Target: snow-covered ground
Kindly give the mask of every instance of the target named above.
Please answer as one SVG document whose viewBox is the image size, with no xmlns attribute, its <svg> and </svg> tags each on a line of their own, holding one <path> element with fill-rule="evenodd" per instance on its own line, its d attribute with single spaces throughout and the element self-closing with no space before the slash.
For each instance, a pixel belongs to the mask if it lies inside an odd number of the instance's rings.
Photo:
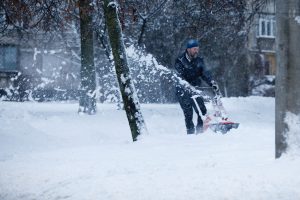
<svg viewBox="0 0 300 200">
<path fill-rule="evenodd" d="M 141 136 L 137 142 L 133 143 L 124 111 L 116 109 L 114 104 L 98 104 L 98 113 L 92 116 L 80 115 L 76 114 L 78 103 L 68 103 L 0 102 L 0 200 L 56 200 L 60 199 L 83 200 L 107 199 L 112 200 L 162 200 L 197 200 L 201 199 L 216 200 L 224 199 L 235 200 L 300 200 L 300 156 L 294 155 L 284 156 L 278 160 L 274 159 L 275 145 L 274 98 L 248 97 L 249 98 L 223 98 L 224 104 L 233 120 L 241 123 L 239 129 L 234 129 L 224 135 L 208 131 L 199 135 L 185 135 L 183 115 L 178 104 L 156 105 L 157 104 L 141 105 L 149 134 Z"/>
</svg>

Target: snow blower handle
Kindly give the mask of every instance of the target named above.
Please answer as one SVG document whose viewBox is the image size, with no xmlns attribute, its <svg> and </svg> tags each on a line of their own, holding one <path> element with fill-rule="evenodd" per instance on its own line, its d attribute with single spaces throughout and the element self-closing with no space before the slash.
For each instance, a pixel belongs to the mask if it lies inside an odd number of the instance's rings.
<svg viewBox="0 0 300 200">
<path fill-rule="evenodd" d="M 200 108 L 196 99 L 202 96 L 198 95 L 193 95 L 191 98 L 193 99 L 194 103 L 199 114 L 202 113 Z"/>
<path fill-rule="evenodd" d="M 227 113 L 224 108 L 221 100 L 222 96 L 222 94 L 219 89 L 218 84 L 214 81 L 210 82 L 212 83 L 212 88 L 214 92 L 215 96 L 212 99 L 212 103 L 215 111 L 215 115 L 219 117 L 223 120 L 227 121 L 228 118 Z"/>
</svg>

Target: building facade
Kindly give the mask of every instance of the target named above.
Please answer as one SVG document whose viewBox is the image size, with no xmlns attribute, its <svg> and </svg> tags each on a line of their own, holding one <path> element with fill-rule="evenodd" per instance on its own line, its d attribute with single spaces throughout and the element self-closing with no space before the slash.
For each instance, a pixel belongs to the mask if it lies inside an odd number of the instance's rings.
<svg viewBox="0 0 300 200">
<path fill-rule="evenodd" d="M 266 75 L 276 75 L 276 46 L 275 42 L 276 34 L 276 27 L 275 12 L 276 14 L 275 0 L 271 0 L 264 6 L 260 12 L 255 15 L 253 23 L 248 36 L 248 46 L 252 59 L 250 59 L 254 61 L 254 70 L 255 74 L 259 77 Z"/>
<path fill-rule="evenodd" d="M 52 36 L 42 32 L 34 35 L 33 34 L 25 35 L 19 33 L 14 29 L 8 30 L 4 33 L 0 33 L 0 97 L 12 100 L 26 100 L 32 98 L 39 100 L 44 100 L 51 97 L 61 95 L 60 99 L 70 98 L 72 91 L 78 91 L 79 81 L 80 59 L 79 57 L 80 49 L 77 41 L 78 35 L 74 34 L 64 34 L 65 38 L 63 41 L 60 34 L 52 35 Z"/>
</svg>

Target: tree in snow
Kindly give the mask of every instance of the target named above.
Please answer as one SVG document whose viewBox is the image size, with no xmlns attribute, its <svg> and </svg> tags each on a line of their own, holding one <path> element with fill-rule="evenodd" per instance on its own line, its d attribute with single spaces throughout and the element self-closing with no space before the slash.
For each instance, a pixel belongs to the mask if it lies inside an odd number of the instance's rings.
<svg viewBox="0 0 300 200">
<path fill-rule="evenodd" d="M 227 89 L 228 95 L 244 96 L 248 94 L 249 67 L 247 61 L 248 52 L 245 46 L 247 42 L 247 35 L 250 23 L 254 15 L 263 5 L 266 0 L 255 0 L 251 1 L 243 0 L 232 1 L 222 0 L 213 1 L 209 0 L 202 1 L 190 0 L 167 1 L 161 0 L 151 0 L 147 1 L 126 1 L 127 9 L 127 19 L 125 15 L 124 30 L 129 41 L 145 45 L 146 51 L 152 54 L 162 64 L 171 69 L 178 54 L 184 51 L 185 43 L 188 38 L 197 38 L 201 44 L 201 51 L 208 65 L 212 70 L 220 85 Z M 172 95 L 167 93 L 171 91 L 168 82 L 164 82 L 166 95 L 172 101 Z"/>
<path fill-rule="evenodd" d="M 117 8 L 117 3 L 112 0 L 104 0 L 103 9 L 104 7 L 104 13 L 108 30 L 109 38 L 112 50 L 116 72 L 121 94 L 124 104 L 124 106 L 131 131 L 133 141 L 136 141 L 138 136 L 144 132 L 146 132 L 146 128 L 143 117 L 141 111 L 138 99 L 131 76 L 130 71 L 128 65 L 122 34 L 120 22 L 118 17 Z"/>
<path fill-rule="evenodd" d="M 126 33 L 128 33 L 131 37 L 131 39 L 135 41 L 140 46 L 144 45 L 143 41 L 144 37 L 147 27 L 148 21 L 152 21 L 153 20 L 163 11 L 169 0 L 134 0 L 130 1 L 120 0 L 121 10 L 123 11 L 121 14 L 121 20 L 123 25 L 123 29 L 126 29 Z M 126 14 L 131 16 L 129 17 L 131 18 L 126 18 Z M 134 26 L 135 28 L 132 27 Z"/>
<path fill-rule="evenodd" d="M 80 72 L 81 76 L 80 96 L 79 107 L 79 112 L 82 112 L 90 114 L 94 114 L 96 111 L 96 76 L 94 62 L 94 43 L 93 45 L 92 11 L 93 9 L 91 0 L 79 0 L 80 21 L 80 25 L 81 45 L 81 68 Z"/>
<path fill-rule="evenodd" d="M 275 129 L 276 135 L 275 139 L 276 149 L 276 158 L 278 158 L 290 148 L 292 148 L 294 142 L 300 151 L 300 135 L 299 129 L 296 128 L 300 122 L 299 118 L 300 114 L 300 92 L 299 88 L 300 82 L 300 72 L 299 68 L 300 64 L 300 47 L 298 42 L 300 33 L 300 0 L 276 0 L 276 13 L 277 29 L 278 33 L 276 41 L 277 43 L 277 63 L 276 86 L 276 119 L 275 123 L 276 125 Z M 294 120 L 292 120 L 290 116 L 294 116 Z"/>
<path fill-rule="evenodd" d="M 159 62 L 171 69 L 175 58 L 183 49 L 187 37 L 197 37 L 201 43 L 201 50 L 208 65 L 212 70 L 223 88 L 229 88 L 228 95 L 246 95 L 249 71 L 245 61 L 246 52 L 244 47 L 247 31 L 243 25 L 252 17 L 247 15 L 251 10 L 247 10 L 246 0 L 229 1 L 225 0 L 212 1 L 180 0 L 176 1 L 164 0 L 133 0 L 129 1 L 119 0 L 120 6 L 119 15 L 126 47 L 134 44 L 142 46 L 142 50 L 153 55 Z M 40 89 L 44 90 L 46 86 L 55 87 L 60 90 L 70 89 L 70 84 L 73 92 L 77 94 L 81 62 L 80 49 L 80 30 L 79 0 L 59 1 L 55 0 L 27 1 L 18 1 L 2 0 L 0 4 L 0 35 L 4 30 L 7 35 L 16 30 L 21 34 L 20 41 L 28 46 L 34 52 L 38 52 L 34 66 L 36 75 L 32 73 L 28 75 L 41 76 L 39 84 L 31 84 L 39 87 L 32 86 L 32 90 Z M 90 6 L 94 8 L 91 13 L 93 20 L 93 26 L 90 34 L 94 31 L 94 67 L 96 72 L 97 94 L 101 102 L 113 102 L 120 100 L 117 90 L 118 86 L 112 64 L 105 57 L 110 57 L 110 51 L 106 41 L 107 30 L 103 19 L 102 0 L 92 0 Z M 170 80 L 160 77 L 160 71 L 151 74 L 155 76 L 147 76 L 151 70 L 148 65 L 132 64 L 129 57 L 130 66 L 134 83 L 136 83 L 137 93 L 141 102 L 162 102 L 154 97 L 153 93 L 160 89 L 163 102 L 176 102 L 173 88 L 174 84 Z M 63 62 L 52 64 L 43 58 L 48 57 L 64 58 Z M 252 0 L 253 10 L 257 10 L 264 0 Z M 93 97 L 92 89 L 81 93 L 89 95 L 81 98 L 82 105 L 85 98 Z M 39 65 L 48 64 L 49 75 L 45 75 L 45 69 Z M 49 48 L 54 51 L 57 47 L 61 48 L 60 53 L 50 53 Z M 148 88 L 154 88 L 155 85 L 155 91 L 147 92 Z M 34 43 L 27 42 L 34 39 Z M 22 82 L 34 83 L 26 80 Z M 95 79 L 90 76 L 89 80 Z M 94 74 L 93 69 L 90 74 Z"/>
</svg>

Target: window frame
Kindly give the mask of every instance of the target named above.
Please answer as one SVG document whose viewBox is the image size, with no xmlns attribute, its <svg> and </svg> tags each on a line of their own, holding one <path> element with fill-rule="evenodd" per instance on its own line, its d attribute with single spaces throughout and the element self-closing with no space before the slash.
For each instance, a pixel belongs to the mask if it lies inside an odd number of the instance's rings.
<svg viewBox="0 0 300 200">
<path fill-rule="evenodd" d="M 257 34 L 257 38 L 275 38 L 276 36 L 276 22 L 273 16 L 267 16 L 263 17 L 260 17 L 258 21 L 258 27 Z"/>
<path fill-rule="evenodd" d="M 16 71 L 18 68 L 18 49 L 17 45 L 5 44 L 4 45 L 0 45 L 0 71 Z M 14 52 L 14 55 L 5 55 L 11 51 L 12 50 L 7 48 L 12 48 Z M 9 57 L 12 56 L 14 57 Z M 4 48 L 4 52 L 3 50 Z"/>
</svg>

